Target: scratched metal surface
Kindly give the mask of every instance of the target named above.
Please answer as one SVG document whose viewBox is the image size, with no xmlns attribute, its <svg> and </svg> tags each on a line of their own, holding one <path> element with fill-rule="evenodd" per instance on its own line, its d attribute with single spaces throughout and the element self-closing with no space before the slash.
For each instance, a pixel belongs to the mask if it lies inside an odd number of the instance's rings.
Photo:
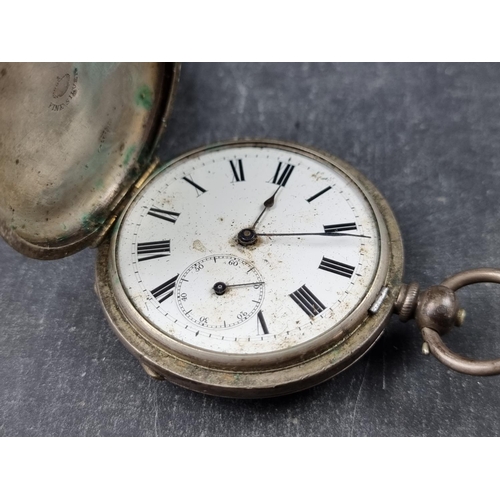
<svg viewBox="0 0 500 500">
<path fill-rule="evenodd" d="M 177 436 L 372 435 L 389 436 L 410 435 L 500 435 L 500 377 L 476 378 L 456 374 L 420 352 L 421 342 L 415 326 L 393 319 L 384 337 L 361 361 L 333 380 L 307 391 L 278 399 L 248 401 L 211 398 L 148 378 L 111 333 L 93 290 L 95 251 L 88 250 L 61 261 L 40 262 L 21 257 L 0 241 L 0 436 L 156 435 Z M 476 266 L 500 266 L 499 234 L 500 194 L 500 65 L 442 64 L 263 64 L 185 64 L 168 133 L 161 144 L 160 152 L 165 161 L 193 147 L 235 137 L 270 137 L 294 141 L 325 150 L 352 163 L 378 186 L 394 209 L 404 237 L 406 254 L 406 278 L 428 286 L 459 270 Z M 466 355 L 487 357 L 500 356 L 500 286 L 476 285 L 460 294 L 469 314 L 464 326 L 446 338 L 450 346 Z"/>
</svg>

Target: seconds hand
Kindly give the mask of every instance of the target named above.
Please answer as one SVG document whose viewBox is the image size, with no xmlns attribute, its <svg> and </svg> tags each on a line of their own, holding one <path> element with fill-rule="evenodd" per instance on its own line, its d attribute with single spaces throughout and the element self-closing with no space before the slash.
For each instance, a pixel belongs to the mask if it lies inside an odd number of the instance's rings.
<svg viewBox="0 0 500 500">
<path fill-rule="evenodd" d="M 262 285 L 265 283 L 263 282 L 241 283 L 239 284 L 227 284 L 223 282 L 217 282 L 213 287 L 213 289 L 217 295 L 223 295 L 225 292 L 227 288 L 238 287 L 244 287 L 258 285 Z"/>
<path fill-rule="evenodd" d="M 247 286 L 260 285 L 265 283 L 263 282 L 255 282 L 251 283 L 233 284 L 226 284 L 227 288 L 234 287 L 242 287 Z"/>
</svg>

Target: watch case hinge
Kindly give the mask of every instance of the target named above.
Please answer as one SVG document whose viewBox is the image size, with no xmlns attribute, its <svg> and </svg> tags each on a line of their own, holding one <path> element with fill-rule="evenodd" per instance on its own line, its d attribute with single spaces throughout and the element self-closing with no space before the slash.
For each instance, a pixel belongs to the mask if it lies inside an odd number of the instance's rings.
<svg viewBox="0 0 500 500">
<path fill-rule="evenodd" d="M 128 203 L 131 198 L 145 183 L 159 164 L 160 160 L 158 157 L 154 157 L 150 164 L 141 176 L 133 185 L 126 195 L 103 225 L 99 230 L 91 245 L 94 248 L 100 245 L 111 229 L 124 207 Z"/>
<path fill-rule="evenodd" d="M 146 181 L 151 175 L 158 165 L 160 161 L 159 157 L 154 157 L 151 163 L 144 173 L 141 176 L 136 182 L 134 185 L 133 190 L 134 192 L 142 187 Z"/>
</svg>

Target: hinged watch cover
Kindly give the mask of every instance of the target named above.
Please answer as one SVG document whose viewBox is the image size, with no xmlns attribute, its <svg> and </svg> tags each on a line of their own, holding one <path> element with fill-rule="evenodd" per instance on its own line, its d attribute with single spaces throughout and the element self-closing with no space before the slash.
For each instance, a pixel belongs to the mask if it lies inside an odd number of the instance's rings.
<svg viewBox="0 0 500 500">
<path fill-rule="evenodd" d="M 148 166 L 153 152 L 164 128 L 171 106 L 180 68 L 175 63 L 0 63 L 0 234 L 16 250 L 30 257 L 48 259 L 64 257 L 92 244 L 99 234 L 99 230 L 122 199 Z"/>
</svg>

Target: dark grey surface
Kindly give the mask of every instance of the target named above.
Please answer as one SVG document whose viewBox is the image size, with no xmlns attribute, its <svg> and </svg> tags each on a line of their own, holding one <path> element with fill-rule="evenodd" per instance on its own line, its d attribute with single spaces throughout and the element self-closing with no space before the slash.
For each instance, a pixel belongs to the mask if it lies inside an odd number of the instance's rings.
<svg viewBox="0 0 500 500">
<path fill-rule="evenodd" d="M 282 435 L 499 435 L 500 378 L 473 378 L 450 371 L 434 359 L 420 354 L 421 339 L 413 323 L 402 324 L 394 317 L 387 332 L 369 354 L 342 375 L 309 391 L 270 400 L 244 401 L 208 397 L 148 378 L 111 332 L 93 290 L 95 251 L 88 250 L 60 261 L 43 262 L 26 259 L 0 241 L 0 435 L 66 435 L 234 435 L 257 436 Z M 457 271 L 478 266 L 500 266 L 498 219 L 500 212 L 500 65 L 452 64 L 185 64 L 172 118 L 159 152 L 165 161 L 192 148 L 232 137 L 265 137 L 289 140 L 316 147 L 347 160 L 373 181 L 389 201 L 400 223 L 406 250 L 405 278 L 428 286 Z M 470 356 L 500 357 L 499 285 L 474 285 L 460 294 L 469 313 L 464 327 L 445 339 L 452 348 Z"/>
</svg>

